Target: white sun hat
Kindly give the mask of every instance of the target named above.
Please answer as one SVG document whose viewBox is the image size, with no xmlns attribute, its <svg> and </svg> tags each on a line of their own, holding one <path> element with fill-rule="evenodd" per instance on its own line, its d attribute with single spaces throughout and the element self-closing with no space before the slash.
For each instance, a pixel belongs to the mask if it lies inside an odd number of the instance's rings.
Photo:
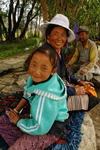
<svg viewBox="0 0 100 150">
<path fill-rule="evenodd" d="M 45 37 L 46 31 L 46 30 L 49 24 L 52 24 L 57 25 L 63 27 L 64 27 L 64 28 L 69 30 L 69 34 L 68 41 L 69 42 L 73 41 L 75 39 L 75 35 L 73 31 L 69 28 L 69 21 L 67 17 L 61 14 L 57 14 L 50 22 L 47 22 L 47 21 L 39 27 L 40 30 Z"/>
</svg>

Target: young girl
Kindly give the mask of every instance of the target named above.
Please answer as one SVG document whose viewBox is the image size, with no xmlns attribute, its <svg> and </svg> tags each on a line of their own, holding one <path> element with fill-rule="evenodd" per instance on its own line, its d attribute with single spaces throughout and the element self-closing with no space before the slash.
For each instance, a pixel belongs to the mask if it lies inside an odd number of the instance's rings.
<svg viewBox="0 0 100 150">
<path fill-rule="evenodd" d="M 10 109 L 10 111 L 6 111 L 6 113 L 9 117 L 10 121 L 4 116 L 0 116 L 0 134 L 5 141 L 6 141 L 9 146 L 8 150 L 42 150 L 58 140 L 62 133 L 64 128 L 64 120 L 68 118 L 68 111 L 66 105 L 66 88 L 61 78 L 56 74 L 57 68 L 58 55 L 56 51 L 51 48 L 49 48 L 45 46 L 40 46 L 37 50 L 33 51 L 31 55 L 28 58 L 25 63 L 25 67 L 28 71 L 30 76 L 29 77 L 26 85 L 25 90 L 23 97 L 23 98 L 14 110 Z M 30 117 L 28 116 L 22 116 L 18 114 L 19 112 L 29 101 L 30 107 Z"/>
</svg>

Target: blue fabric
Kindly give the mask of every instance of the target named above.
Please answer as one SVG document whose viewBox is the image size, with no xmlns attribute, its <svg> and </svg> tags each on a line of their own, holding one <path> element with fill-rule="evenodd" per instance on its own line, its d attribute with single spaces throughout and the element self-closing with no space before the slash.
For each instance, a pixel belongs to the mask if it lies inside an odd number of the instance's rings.
<svg viewBox="0 0 100 150">
<path fill-rule="evenodd" d="M 65 128 L 64 133 L 65 133 L 62 138 L 67 142 L 65 143 L 60 144 L 56 143 L 52 144 L 52 145 L 45 149 L 43 150 L 78 150 L 80 142 L 81 142 L 81 139 L 83 134 L 81 132 L 81 126 L 83 122 L 84 118 L 84 116 L 85 112 L 81 111 L 76 111 L 78 112 L 72 112 L 70 116 L 68 121 L 65 122 Z"/>
<path fill-rule="evenodd" d="M 65 77 L 68 82 L 76 85 L 79 80 L 79 79 L 76 78 L 70 74 L 69 73 L 67 70 L 65 63 L 64 56 L 63 57 L 63 52 L 62 51 L 60 52 L 62 59 L 60 59 L 57 66 L 58 70 L 57 72 L 58 74 L 61 78 L 64 77 Z M 75 95 L 75 89 L 72 87 L 69 88 L 68 86 L 67 91 L 68 95 L 70 96 Z M 52 47 L 54 49 L 49 43 L 45 42 L 43 45 L 50 47 Z M 65 76 L 66 74 L 66 78 Z"/>
<path fill-rule="evenodd" d="M 67 86 L 67 92 L 68 96 L 71 96 L 76 94 L 75 88 L 73 87 Z"/>
</svg>

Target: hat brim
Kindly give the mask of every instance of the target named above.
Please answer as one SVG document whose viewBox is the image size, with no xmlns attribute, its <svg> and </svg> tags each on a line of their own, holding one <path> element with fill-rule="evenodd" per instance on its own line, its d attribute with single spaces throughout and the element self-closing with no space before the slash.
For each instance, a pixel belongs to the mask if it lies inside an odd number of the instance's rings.
<svg viewBox="0 0 100 150">
<path fill-rule="evenodd" d="M 56 25 L 63 27 L 64 27 L 64 28 L 69 30 L 69 33 L 68 42 L 70 42 L 74 40 L 75 40 L 75 35 L 73 31 L 69 28 L 68 28 L 65 26 L 57 23 L 57 24 L 56 23 L 48 22 L 46 23 L 45 23 L 39 27 L 39 29 L 45 37 L 46 30 L 49 24 L 53 24 Z"/>
</svg>

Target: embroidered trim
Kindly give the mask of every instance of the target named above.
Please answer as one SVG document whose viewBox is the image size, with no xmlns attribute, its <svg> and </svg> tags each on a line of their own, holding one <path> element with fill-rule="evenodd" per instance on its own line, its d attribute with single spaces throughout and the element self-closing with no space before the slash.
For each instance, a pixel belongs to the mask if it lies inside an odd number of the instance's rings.
<svg viewBox="0 0 100 150">
<path fill-rule="evenodd" d="M 24 91 L 25 94 L 28 98 L 32 96 L 32 94 L 35 93 L 33 94 L 38 94 L 38 95 L 46 97 L 52 99 L 56 100 L 60 100 L 64 98 L 66 95 L 67 97 L 67 90 L 66 86 L 64 82 L 61 78 L 60 76 L 57 77 L 63 82 L 64 86 L 66 92 L 65 93 L 62 97 L 57 96 L 51 93 L 37 89 L 34 89 L 34 90 L 33 93 L 30 93 L 28 92 L 27 91 L 27 87 L 25 87 L 26 91 Z"/>
<path fill-rule="evenodd" d="M 51 94 L 47 92 L 42 91 L 37 89 L 36 90 L 35 88 L 34 93 L 48 98 L 56 100 L 60 100 L 64 98 L 66 95 L 65 93 L 64 96 L 60 97 L 57 96 L 53 94 Z"/>
</svg>

